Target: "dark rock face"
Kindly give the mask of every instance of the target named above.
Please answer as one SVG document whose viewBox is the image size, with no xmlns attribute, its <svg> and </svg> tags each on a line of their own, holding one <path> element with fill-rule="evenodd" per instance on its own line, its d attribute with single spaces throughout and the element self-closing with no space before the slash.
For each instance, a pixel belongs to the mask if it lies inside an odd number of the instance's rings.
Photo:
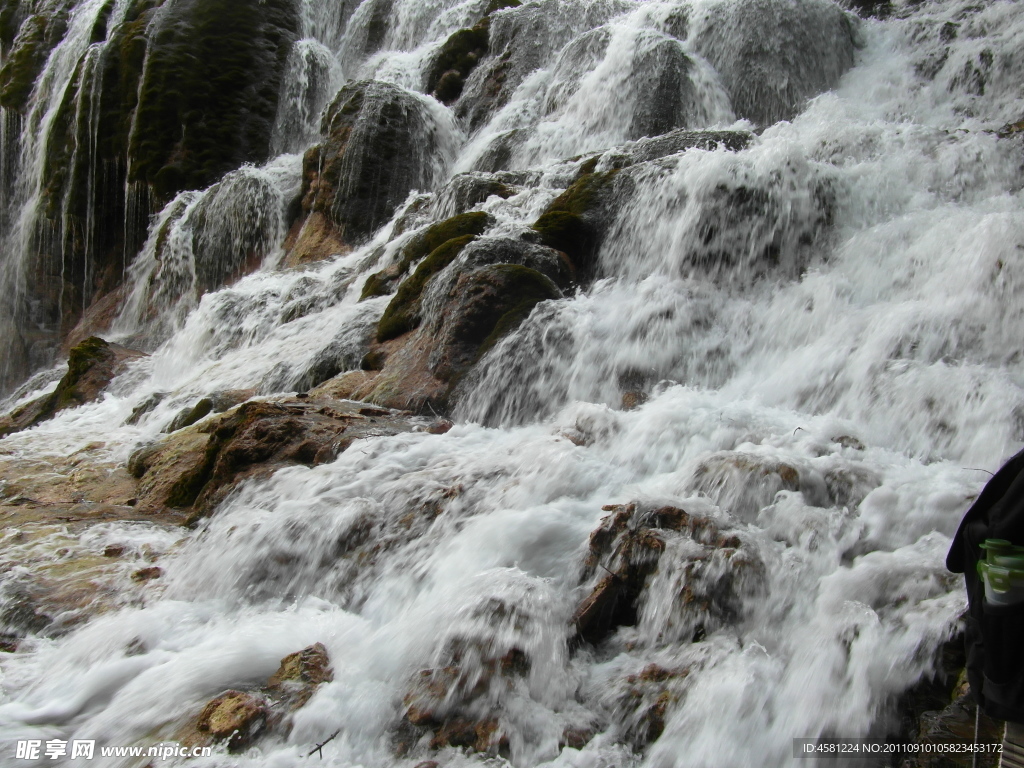
<svg viewBox="0 0 1024 768">
<path fill-rule="evenodd" d="M 151 42 L 130 145 L 130 181 L 146 181 L 164 202 L 181 189 L 200 189 L 245 162 L 259 162 L 267 157 L 285 63 L 299 31 L 299 8 L 293 0 L 170 0 L 149 35 Z"/>
<path fill-rule="evenodd" d="M 801 109 L 805 101 L 835 86 L 842 74 L 853 65 L 855 46 L 851 18 L 837 5 L 826 0 L 720 0 L 707 6 L 695 21 L 694 39 L 698 52 L 710 61 L 722 78 L 737 116 L 765 126 L 793 118 Z"/>
<path fill-rule="evenodd" d="M 456 101 L 462 93 L 466 78 L 488 51 L 489 35 L 489 19 L 487 17 L 472 28 L 458 30 L 449 37 L 441 47 L 431 64 L 427 75 L 426 90 L 444 104 L 450 104 Z"/>
<path fill-rule="evenodd" d="M 140 449 L 129 460 L 129 472 L 140 479 L 138 509 L 156 512 L 167 508 L 192 509 L 192 522 L 212 511 L 242 480 L 266 476 L 281 467 L 298 464 L 314 466 L 332 461 L 354 441 L 371 435 L 394 434 L 412 429 L 410 422 L 386 411 L 365 415 L 356 404 L 307 399 L 274 403 L 255 401 L 246 403 L 223 415 L 174 433 L 163 441 Z"/>
<path fill-rule="evenodd" d="M 322 128 L 328 139 L 308 152 L 304 160 L 303 210 L 306 215 L 320 214 L 332 224 L 338 240 L 350 244 L 361 243 L 389 219 L 412 190 L 430 188 L 436 173 L 441 127 L 422 98 L 391 84 L 373 81 L 365 81 L 345 86 L 325 113 Z"/>
<path fill-rule="evenodd" d="M 45 65 L 48 55 L 59 43 L 66 33 L 69 12 L 73 3 L 69 0 L 52 0 L 48 3 L 39 3 L 35 13 L 27 16 L 22 3 L 7 1 L 0 9 L 0 33 L 7 56 L 4 66 L 0 70 L 0 106 L 22 112 L 26 107 L 36 80 Z"/>
<path fill-rule="evenodd" d="M 615 182 L 618 171 L 594 172 L 586 172 L 549 205 L 533 227 L 544 245 L 565 253 L 578 272 L 584 275 L 592 274 L 595 258 L 609 218 L 608 208 L 621 200 L 621 190 L 616 188 Z"/>
<path fill-rule="evenodd" d="M 92 337 L 71 349 L 68 362 L 68 370 L 53 392 L 22 406 L 0 420 L 0 437 L 32 427 L 52 417 L 60 411 L 98 400 L 116 375 L 124 370 L 125 365 L 131 361 L 143 357 L 143 353 L 107 342 L 97 337 Z"/>
<path fill-rule="evenodd" d="M 107 315 L 120 299 L 114 294 L 123 279 L 123 268 L 145 240 L 148 217 L 181 190 L 205 188 L 244 163 L 261 163 L 268 158 L 286 60 L 300 28 L 296 0 L 132 0 L 117 26 L 111 26 L 114 3 L 107 3 L 97 16 L 89 49 L 77 64 L 53 117 L 46 140 L 40 205 L 32 249 L 35 254 L 29 279 L 31 319 L 54 337 L 65 336 L 78 322 L 85 307 L 98 306 Z M 38 5 L 36 16 L 13 11 L 29 4 L 6 3 L 2 11 L 5 29 L 19 28 L 0 78 L 0 104 L 21 111 L 49 53 L 65 33 L 69 1 L 55 0 Z M 238 272 L 245 254 L 224 271 L 218 266 L 200 279 L 217 287 Z M 129 195 L 138 209 L 127 216 Z"/>
</svg>

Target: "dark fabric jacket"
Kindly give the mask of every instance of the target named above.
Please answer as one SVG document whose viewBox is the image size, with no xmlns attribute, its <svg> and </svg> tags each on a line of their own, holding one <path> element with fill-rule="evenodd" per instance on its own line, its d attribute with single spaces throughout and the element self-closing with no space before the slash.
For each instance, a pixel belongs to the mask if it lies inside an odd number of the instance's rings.
<svg viewBox="0 0 1024 768">
<path fill-rule="evenodd" d="M 983 583 L 977 571 L 977 562 L 985 557 L 980 545 L 987 539 L 1005 539 L 1016 545 L 1024 545 L 1024 450 L 1007 462 L 990 480 L 962 520 L 946 559 L 948 570 L 965 575 L 969 606 L 965 630 L 968 676 L 971 689 L 985 713 L 994 718 L 1024 724 L 1024 606 L 994 606 L 985 604 Z"/>
</svg>

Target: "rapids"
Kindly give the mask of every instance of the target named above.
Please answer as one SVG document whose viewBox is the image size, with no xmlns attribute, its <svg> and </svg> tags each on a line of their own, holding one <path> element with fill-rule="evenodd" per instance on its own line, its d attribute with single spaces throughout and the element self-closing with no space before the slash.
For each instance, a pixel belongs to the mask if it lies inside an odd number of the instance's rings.
<svg viewBox="0 0 1024 768">
<path fill-rule="evenodd" d="M 179 762 L 191 766 L 412 766 L 430 758 L 449 768 L 507 764 L 522 768 L 789 766 L 794 737 L 893 735 L 900 695 L 935 671 L 941 647 L 956 635 L 966 595 L 942 562 L 959 518 L 990 473 L 1024 443 L 1024 208 L 1021 139 L 998 132 L 1024 117 L 1024 13 L 1016 0 L 895 0 L 888 19 L 857 19 L 826 0 L 538 0 L 492 14 L 491 51 L 509 51 L 510 98 L 472 124 L 426 95 L 417 95 L 440 128 L 431 186 L 417 191 L 367 243 L 327 261 L 282 269 L 289 205 L 302 185 L 302 152 L 318 138 L 319 113 L 344 82 L 372 78 L 420 92 L 430 58 L 451 33 L 479 19 L 482 0 L 304 0 L 301 35 L 288 59 L 271 161 L 234 170 L 208 189 L 182 192 L 151 218 L 148 237 L 126 265 L 127 288 L 111 339 L 152 352 L 116 380 L 105 397 L 0 441 L 5 456 L 27 460 L 82 452 L 123 463 L 183 408 L 215 390 L 254 388 L 262 396 L 305 391 L 326 359 L 339 371 L 356 369 L 389 298 L 358 301 L 367 276 L 394 262 L 413 230 L 452 215 L 460 174 L 510 171 L 515 193 L 478 204 L 495 218 L 488 236 L 519 236 L 593 157 L 598 170 L 613 168 L 663 124 L 753 132 L 745 150 L 694 148 L 628 167 L 588 286 L 541 304 L 460 382 L 451 431 L 366 439 L 325 466 L 290 468 L 244 486 L 195 531 L 124 523 L 26 538 L 13 526 L 1 532 L 0 600 L 13 600 L 18 582 L 45 565 L 47 551 L 100 552 L 112 543 L 159 560 L 164 578 L 138 585 L 127 567 L 109 577 L 114 603 L 87 622 L 58 633 L 29 633 L 15 654 L 0 654 L 0 764 L 14 766 L 14 739 L 91 739 L 118 746 L 166 741 L 214 695 L 264 683 L 284 656 L 319 641 L 327 647 L 335 674 L 296 715 L 290 735 L 268 737 L 247 752 Z M 695 542 L 670 535 L 635 619 L 595 645 L 571 643 L 569 618 L 594 581 L 580 583 L 589 538 L 612 503 L 696 510 L 733 534 L 760 569 L 756 585 L 737 590 L 734 614 L 695 631 L 679 607 Z M 24 116 L 3 110 L 2 322 L 39 327 L 25 294 L 51 124 L 71 79 L 85 78 L 106 42 L 92 34 L 104 2 L 80 0 L 37 81 Z M 450 748 L 395 757 L 393 734 L 418 671 L 445 667 L 458 644 L 485 648 L 496 658 L 518 648 L 532 663 L 512 684 L 492 684 L 476 705 L 496 713 L 508 743 L 501 758 Z M 754 488 L 713 462 L 735 454 L 796 469 L 800 488 Z M 661 736 L 646 746 L 635 738 L 652 694 L 635 683 L 652 666 L 685 672 L 667 683 Z M 25 356 L 35 374 L 9 395 L 5 410 L 52 388 L 61 371 L 51 348 L 37 343 Z M 443 496 L 445 512 L 415 536 L 402 534 L 405 513 Z M 356 534 L 381 543 L 373 558 L 347 557 L 342 544 Z M 485 92 L 484 62 L 465 82 L 469 96 Z M 136 424 L 125 420 L 157 392 L 168 394 Z M 850 49 L 819 42 L 848 24 Z M 644 390 L 646 402 L 623 410 L 623 390 Z M 594 734 L 586 744 L 563 745 L 567 729 Z M 130 3 L 117 0 L 105 24 L 112 31 Z M 643 99 L 655 87 L 668 118 Z"/>
</svg>

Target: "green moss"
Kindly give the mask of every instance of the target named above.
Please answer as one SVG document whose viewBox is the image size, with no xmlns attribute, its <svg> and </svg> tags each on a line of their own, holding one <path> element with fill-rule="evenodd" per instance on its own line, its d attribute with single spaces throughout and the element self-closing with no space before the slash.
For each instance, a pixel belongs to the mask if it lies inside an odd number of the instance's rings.
<svg viewBox="0 0 1024 768">
<path fill-rule="evenodd" d="M 591 172 L 583 175 L 551 203 L 532 228 L 540 234 L 542 243 L 567 254 L 577 269 L 587 268 L 599 241 L 597 229 L 588 217 L 599 205 L 602 193 L 613 180 L 618 169 L 599 173 Z"/>
<path fill-rule="evenodd" d="M 71 349 L 69 353 L 68 364 L 68 371 L 59 383 L 52 396 L 52 411 L 56 411 L 79 404 L 75 388 L 84 375 L 96 364 L 104 360 L 111 354 L 109 350 L 110 344 L 101 338 L 93 336 L 87 339 Z"/>
<path fill-rule="evenodd" d="M 494 223 L 493 217 L 484 212 L 469 212 L 455 216 L 433 225 L 411 239 L 401 252 L 396 271 L 398 276 L 404 275 L 415 264 L 449 241 L 471 235 L 480 235 Z M 368 278 L 363 290 L 360 300 L 389 294 L 395 278 L 384 272 L 378 272 Z"/>
<path fill-rule="evenodd" d="M 478 358 L 482 356 L 507 334 L 515 330 L 529 315 L 537 304 L 545 300 L 559 298 L 561 294 L 550 279 L 535 270 L 522 265 L 495 265 L 492 269 L 503 278 L 503 307 L 509 307 L 497 320 L 492 329 L 478 349 Z"/>
<path fill-rule="evenodd" d="M 378 325 L 377 340 L 381 342 L 395 338 L 417 327 L 420 321 L 419 313 L 421 295 L 428 281 L 452 262 L 470 242 L 477 238 L 473 235 L 468 235 L 449 240 L 437 248 L 423 261 L 412 275 L 402 283 L 394 298 L 387 308 Z"/>
<path fill-rule="evenodd" d="M 450 104 L 459 98 L 463 90 L 465 79 L 481 59 L 487 54 L 489 45 L 489 18 L 485 17 L 475 27 L 458 30 L 447 39 L 434 59 L 428 72 L 427 83 L 427 91 L 432 93 L 441 103 Z"/>
<path fill-rule="evenodd" d="M 43 14 L 38 14 L 30 17 L 22 24 L 15 41 L 15 45 L 0 72 L 0 106 L 20 111 L 25 109 L 35 83 L 44 66 L 50 51 L 47 42 L 51 19 Z"/>
<path fill-rule="evenodd" d="M 24 17 L 24 13 L 21 7 L 20 0 L 0 0 L 0 44 L 5 52 L 9 50 L 18 32 Z"/>
<path fill-rule="evenodd" d="M 374 273 L 365 282 L 359 301 L 363 301 L 368 299 L 390 294 L 390 282 L 380 273 Z"/>
<path fill-rule="evenodd" d="M 489 214 L 477 211 L 460 214 L 430 226 L 422 233 L 413 238 L 403 250 L 399 266 L 401 273 L 405 273 L 415 263 L 430 254 L 446 242 L 469 235 L 480 235 L 494 223 L 493 217 Z"/>
</svg>

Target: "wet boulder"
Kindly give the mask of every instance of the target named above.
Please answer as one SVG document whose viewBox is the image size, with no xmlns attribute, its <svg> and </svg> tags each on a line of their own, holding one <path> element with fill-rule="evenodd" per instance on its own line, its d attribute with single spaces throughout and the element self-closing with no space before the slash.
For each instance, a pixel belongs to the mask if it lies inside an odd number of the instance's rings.
<svg viewBox="0 0 1024 768">
<path fill-rule="evenodd" d="M 523 179 L 516 174 L 502 173 L 486 173 L 477 171 L 456 174 L 438 191 L 431 205 L 431 210 L 440 218 L 447 218 L 468 212 L 487 201 L 492 196 L 508 199 L 519 192 Z"/>
<path fill-rule="evenodd" d="M 283 658 L 279 668 L 263 687 L 250 691 L 229 690 L 208 702 L 193 721 L 186 725 L 178 735 L 180 742 L 193 747 L 225 744 L 229 752 L 236 753 L 246 750 L 264 736 L 273 733 L 286 735 L 291 726 L 293 713 L 307 703 L 319 686 L 333 679 L 328 652 L 323 644 L 318 643 Z"/>
<path fill-rule="evenodd" d="M 616 686 L 619 690 L 615 705 L 615 720 L 624 724 L 623 739 L 638 751 L 657 740 L 664 731 L 669 711 L 684 698 L 688 688 L 688 678 L 691 672 L 690 667 L 666 667 L 652 662 L 638 672 L 629 675 Z"/>
<path fill-rule="evenodd" d="M 577 36 L 606 22 L 611 18 L 634 7 L 631 3 L 619 0 L 603 3 L 594 3 L 583 0 L 542 0 L 500 10 L 490 15 L 489 55 L 466 77 L 461 96 L 454 106 L 457 114 L 468 122 L 471 128 L 477 128 L 508 102 L 514 92 L 532 72 L 551 63 L 562 48 Z"/>
<path fill-rule="evenodd" d="M 182 741 L 192 747 L 224 743 L 230 752 L 244 751 L 266 731 L 270 712 L 267 700 L 257 693 L 230 690 L 210 701 L 200 713 L 192 728 L 184 734 Z"/>
<path fill-rule="evenodd" d="M 703 6 L 693 20 L 693 40 L 698 52 L 714 66 L 730 96 L 736 115 L 760 125 L 769 125 L 796 117 L 807 100 L 836 86 L 841 76 L 853 65 L 855 49 L 853 19 L 831 0 L 716 0 Z"/>
<path fill-rule="evenodd" d="M 690 76 L 693 64 L 679 40 L 672 36 L 655 30 L 644 30 L 632 41 L 633 53 L 629 61 L 621 63 L 622 72 L 615 96 L 620 107 L 617 128 L 623 139 L 657 136 L 675 129 L 692 125 L 699 119 L 699 99 Z M 562 50 L 552 69 L 551 82 L 544 99 L 543 110 L 546 115 L 553 115 L 573 105 L 575 96 L 584 82 L 601 65 L 612 50 L 613 33 L 610 27 L 602 26 L 578 37 Z M 609 114 L 601 112 L 595 114 L 605 131 L 612 127 Z M 588 116 L 590 110 L 579 111 L 580 117 Z"/>
<path fill-rule="evenodd" d="M 594 275 L 596 256 L 611 218 L 610 211 L 620 203 L 624 195 L 618 177 L 619 171 L 615 169 L 598 172 L 592 171 L 596 162 L 585 168 L 580 177 L 561 194 L 551 202 L 532 227 L 542 244 L 566 254 L 578 274 L 582 277 Z"/>
<path fill-rule="evenodd" d="M 266 691 L 283 707 L 293 711 L 300 708 L 306 704 L 320 685 L 333 680 L 333 673 L 329 656 L 326 648 L 321 642 L 285 657 L 277 671 L 268 681 Z"/>
<path fill-rule="evenodd" d="M 221 413 L 250 399 L 257 394 L 255 390 L 245 389 L 241 390 L 223 390 L 202 398 L 192 406 L 184 408 L 170 423 L 164 431 L 171 433 L 192 425 L 212 414 Z"/>
<path fill-rule="evenodd" d="M 325 112 L 322 124 L 325 140 L 307 152 L 304 161 L 302 210 L 305 218 L 317 213 L 332 226 L 334 237 L 345 244 L 357 244 L 366 240 L 382 225 L 388 221 L 413 189 L 430 189 L 435 178 L 444 128 L 424 97 L 391 84 L 377 81 L 363 81 L 345 86 Z M 301 234 L 296 248 L 303 247 Z"/>
<path fill-rule="evenodd" d="M 473 27 L 457 30 L 445 41 L 430 62 L 426 77 L 426 91 L 443 104 L 452 104 L 461 96 L 465 83 L 465 79 L 488 52 L 490 19 L 486 16 Z"/>
<path fill-rule="evenodd" d="M 498 238 L 484 238 L 470 245 L 473 238 L 462 238 L 450 241 L 429 256 L 401 286 L 378 325 L 378 344 L 372 349 L 363 366 L 379 369 L 381 373 L 353 395 L 388 406 L 418 411 L 445 411 L 459 382 L 477 361 L 504 336 L 517 328 L 539 302 L 562 297 L 560 289 L 547 272 L 566 282 L 571 276 L 570 268 L 555 251 L 528 243 Z"/>
<path fill-rule="evenodd" d="M 106 341 L 98 337 L 90 337 L 70 350 L 68 361 L 68 370 L 58 383 L 54 391 L 20 407 L 0 420 L 0 437 L 30 428 L 52 417 L 60 411 L 98 400 L 115 377 L 131 362 L 145 356 L 143 353 Z"/>
<path fill-rule="evenodd" d="M 744 598 L 755 591 L 764 566 L 738 535 L 722 529 L 719 523 L 709 515 L 673 507 L 646 508 L 636 503 L 604 507 L 609 513 L 591 535 L 580 580 L 586 594 L 572 615 L 572 630 L 576 642 L 600 643 L 621 626 L 634 626 L 641 622 L 644 602 L 664 596 L 647 593 L 656 575 L 671 603 L 670 616 L 655 617 L 665 625 L 658 634 L 668 641 L 670 631 L 679 641 L 698 640 L 724 624 L 735 622 L 741 615 Z M 665 555 L 675 545 L 676 558 Z"/>
</svg>

